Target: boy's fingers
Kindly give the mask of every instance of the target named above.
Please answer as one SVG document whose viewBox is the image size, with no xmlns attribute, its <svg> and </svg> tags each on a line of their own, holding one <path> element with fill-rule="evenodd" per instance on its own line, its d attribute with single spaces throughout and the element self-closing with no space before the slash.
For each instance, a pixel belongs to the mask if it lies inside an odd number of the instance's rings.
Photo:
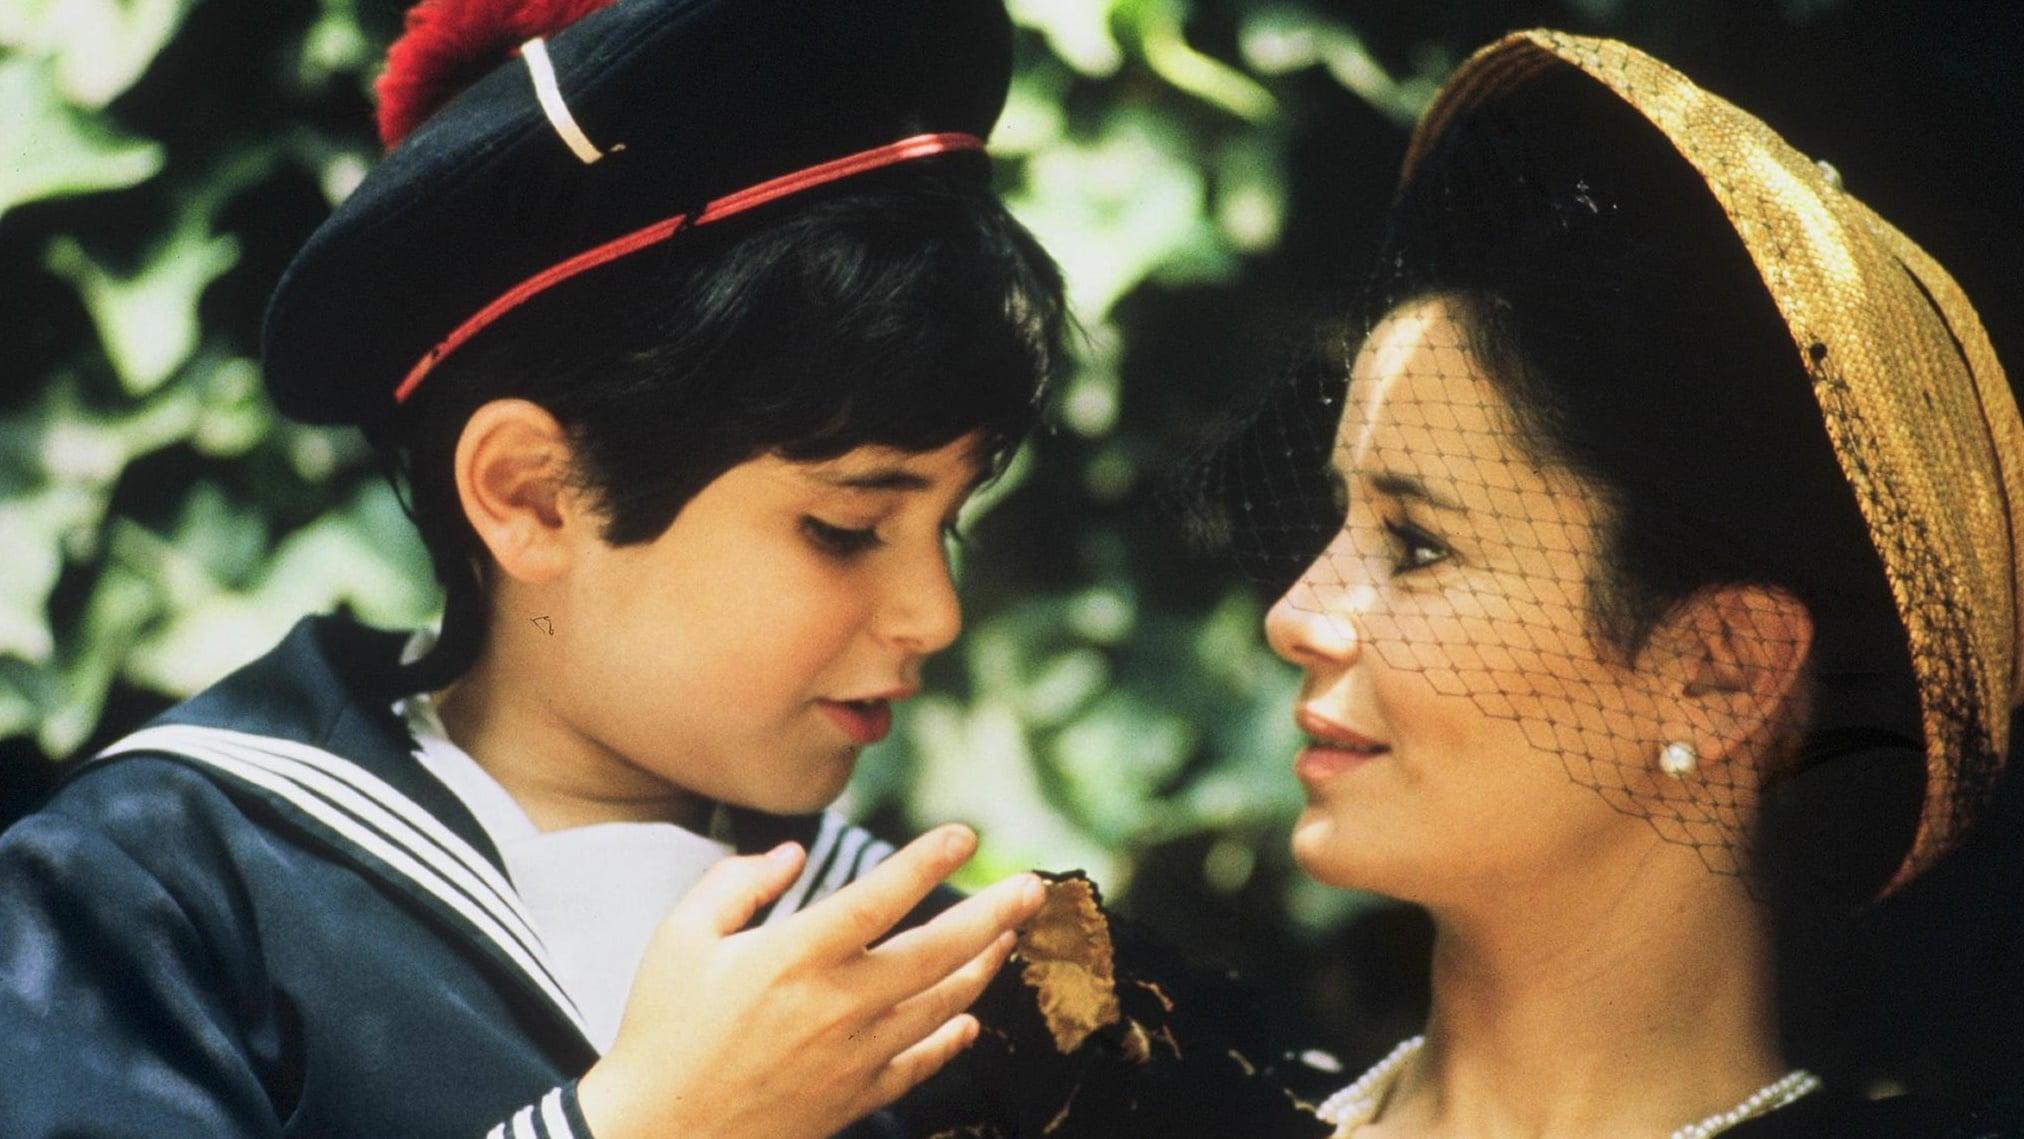
<svg viewBox="0 0 2024 1139">
<path fill-rule="evenodd" d="M 805 854 L 797 843 L 785 843 L 766 854 L 725 858 L 710 868 L 675 907 L 673 919 L 690 922 L 718 937 L 728 936 L 744 928 L 762 907 L 780 895 L 795 880 Z"/>
<path fill-rule="evenodd" d="M 958 969 L 931 987 L 897 1004 L 885 1018 L 886 1032 L 893 1041 L 913 1042 L 927 1035 L 938 1026 L 968 1009 L 979 997 L 1009 957 L 1016 940 L 1013 934 L 1006 933 Z"/>
<path fill-rule="evenodd" d="M 919 838 L 885 860 L 861 878 L 803 912 L 795 919 L 803 924 L 810 943 L 836 956 L 860 953 L 907 914 L 976 849 L 976 835 L 964 826 L 943 826 Z"/>
<path fill-rule="evenodd" d="M 865 1114 L 886 1106 L 938 1071 L 973 1043 L 979 1031 L 979 1024 L 973 1016 L 965 1013 L 954 1017 L 941 1025 L 930 1035 L 894 1057 L 880 1072 L 869 1089 L 871 1098 L 864 1106 Z"/>
<path fill-rule="evenodd" d="M 895 1003 L 932 986 L 990 947 L 1000 936 L 1027 922 L 1045 901 L 1045 888 L 1035 875 L 1023 874 L 1001 881 L 945 911 L 926 924 L 898 933 L 872 951 L 869 962 L 877 981 L 871 982 Z"/>
</svg>

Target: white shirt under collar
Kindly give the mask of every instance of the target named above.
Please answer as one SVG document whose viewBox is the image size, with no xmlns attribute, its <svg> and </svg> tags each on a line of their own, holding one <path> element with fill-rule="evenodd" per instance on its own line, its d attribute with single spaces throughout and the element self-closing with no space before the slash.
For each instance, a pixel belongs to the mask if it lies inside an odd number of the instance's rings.
<svg viewBox="0 0 2024 1139">
<path fill-rule="evenodd" d="M 417 760 L 461 800 L 500 852 L 508 875 L 546 946 L 564 989 L 584 1014 L 593 1044 L 603 1053 L 615 1039 L 625 1002 L 648 942 L 662 918 L 712 865 L 733 853 L 731 846 L 666 822 L 609 822 L 542 833 L 506 789 L 448 736 L 427 693 L 395 704 L 417 738 Z"/>
</svg>

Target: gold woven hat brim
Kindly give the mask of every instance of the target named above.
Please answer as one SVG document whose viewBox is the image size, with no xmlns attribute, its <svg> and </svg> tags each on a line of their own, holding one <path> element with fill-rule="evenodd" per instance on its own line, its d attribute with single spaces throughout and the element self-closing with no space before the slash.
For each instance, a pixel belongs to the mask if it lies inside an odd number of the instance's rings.
<svg viewBox="0 0 2024 1139">
<path fill-rule="evenodd" d="M 1438 93 L 1409 142 L 1402 182 L 1454 122 L 1552 69 L 1574 68 L 1642 114 L 1699 173 L 1736 230 L 1793 337 L 1839 462 L 1870 530 L 1906 630 L 1922 709 L 1927 770 L 1926 793 L 1913 843 L 1886 889 L 1894 889 L 1931 864 L 1959 838 L 1971 806 L 1985 798 L 2006 754 L 2010 713 L 2024 696 L 2019 644 L 2024 642 L 2024 596 L 2020 596 L 2019 541 L 2024 534 L 2024 421 L 1981 323 L 1961 289 L 1931 257 L 1839 186 L 1837 176 L 1794 149 L 1759 120 L 1697 86 L 1672 68 L 1620 42 L 1537 30 L 1512 34 L 1472 55 Z"/>
</svg>

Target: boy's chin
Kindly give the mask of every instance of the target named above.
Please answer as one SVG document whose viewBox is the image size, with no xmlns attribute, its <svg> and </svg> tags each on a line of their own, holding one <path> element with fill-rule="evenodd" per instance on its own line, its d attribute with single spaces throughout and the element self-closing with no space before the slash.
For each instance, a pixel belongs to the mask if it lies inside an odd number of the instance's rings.
<svg viewBox="0 0 2024 1139">
<path fill-rule="evenodd" d="M 799 780 L 756 789 L 750 800 L 739 805 L 769 814 L 787 816 L 813 814 L 827 809 L 842 795 L 854 770 L 856 757 L 854 752 L 812 769 Z"/>
</svg>

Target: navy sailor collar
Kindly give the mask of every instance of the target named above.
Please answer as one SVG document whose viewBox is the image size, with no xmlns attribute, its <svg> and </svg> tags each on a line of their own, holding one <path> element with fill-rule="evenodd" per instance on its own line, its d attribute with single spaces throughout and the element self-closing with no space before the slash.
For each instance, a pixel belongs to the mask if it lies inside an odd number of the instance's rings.
<svg viewBox="0 0 2024 1139">
<path fill-rule="evenodd" d="M 282 822 L 316 840 L 323 849 L 373 875 L 445 923 L 554 1011 L 582 1047 L 589 1048 L 582 1017 L 562 987 L 494 845 L 465 805 L 414 758 L 415 740 L 392 706 L 405 695 L 397 665 L 408 635 L 371 629 L 341 617 L 315 617 L 300 621 L 278 647 L 100 752 L 97 763 L 135 753 L 162 756 L 192 765 L 237 794 L 257 798 Z M 801 877 L 758 921 L 772 924 L 838 888 L 882 860 L 893 848 L 833 815 L 775 816 L 733 809 L 730 836 L 742 853 L 763 850 L 788 839 L 803 842 L 810 854 Z"/>
</svg>

